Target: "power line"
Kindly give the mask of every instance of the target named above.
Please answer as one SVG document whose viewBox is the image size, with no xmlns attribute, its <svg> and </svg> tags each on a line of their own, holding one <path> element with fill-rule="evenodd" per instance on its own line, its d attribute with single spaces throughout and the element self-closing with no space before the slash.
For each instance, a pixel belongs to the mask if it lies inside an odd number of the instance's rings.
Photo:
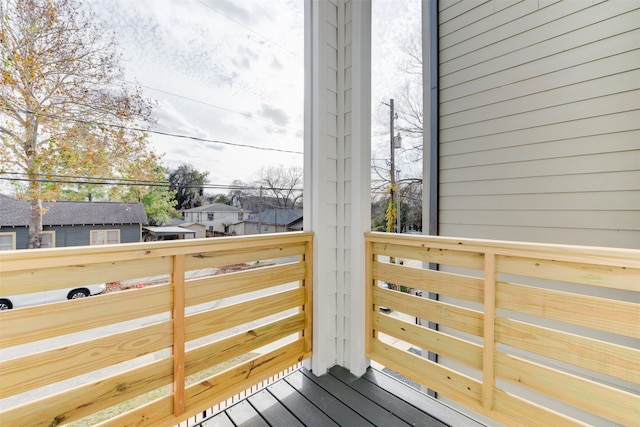
<svg viewBox="0 0 640 427">
<path fill-rule="evenodd" d="M 277 127 L 289 129 L 295 131 L 299 131 L 302 129 L 299 129 L 284 125 L 280 125 L 270 120 L 257 116 L 255 116 L 249 113 L 245 113 L 234 110 L 209 103 L 182 95 L 181 95 L 164 90 L 140 84 L 133 82 L 127 82 L 148 89 L 162 93 L 200 104 L 235 114 L 249 118 L 253 120 L 259 120 L 261 121 Z"/>
<path fill-rule="evenodd" d="M 88 179 L 100 181 L 119 181 L 124 182 L 139 183 L 144 185 L 145 183 L 158 184 L 163 184 L 170 185 L 170 181 L 162 181 L 148 180 L 125 178 L 115 178 L 72 175 L 51 174 L 47 173 L 39 173 L 31 174 L 23 172 L 2 172 L 3 174 L 10 175 L 32 176 L 62 178 Z"/>
<path fill-rule="evenodd" d="M 167 187 L 172 184 L 168 181 L 137 180 L 124 178 L 112 178 L 81 176 L 68 176 L 56 174 L 33 174 L 32 176 L 45 177 L 40 179 L 7 177 L 0 177 L 0 180 L 26 182 L 54 183 L 73 184 L 96 185 L 131 186 L 154 187 Z M 258 190 L 267 188 L 267 187 L 258 185 L 219 184 L 211 183 L 205 183 L 201 185 L 193 184 L 180 185 L 180 187 L 185 188 L 225 189 L 230 190 Z M 288 190 L 297 191 L 304 191 L 299 188 L 277 187 L 269 187 L 268 189 L 280 191 Z M 22 172 L 2 172 L 2 174 L 7 175 L 28 176 L 29 174 Z"/>
<path fill-rule="evenodd" d="M 233 22 L 249 31 L 257 35 L 263 39 L 269 42 L 294 56 L 299 57 L 297 53 L 292 51 L 266 36 L 256 31 L 242 23 L 230 17 L 222 12 L 211 6 L 205 3 L 200 0 L 195 0 L 200 4 L 224 17 L 230 21 Z"/>
<path fill-rule="evenodd" d="M 30 114 L 67 121 L 71 121 L 84 124 L 108 127 L 112 127 L 118 129 L 136 131 L 168 136 L 185 139 L 189 139 L 198 141 L 244 148 L 266 151 L 270 151 L 302 155 L 303 153 L 299 151 L 281 149 L 269 147 L 264 147 L 248 144 L 235 143 L 227 141 L 218 140 L 178 134 L 153 130 L 100 122 L 92 121 L 81 119 L 61 116 L 54 114 L 38 113 L 23 109 L 18 109 L 7 107 L 0 107 L 3 109 L 9 111 Z"/>
</svg>

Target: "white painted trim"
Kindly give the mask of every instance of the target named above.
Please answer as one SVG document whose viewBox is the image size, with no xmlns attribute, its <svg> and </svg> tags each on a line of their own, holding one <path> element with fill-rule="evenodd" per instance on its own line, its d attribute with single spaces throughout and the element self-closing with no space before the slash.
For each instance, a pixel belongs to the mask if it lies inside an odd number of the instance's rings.
<svg viewBox="0 0 640 427">
<path fill-rule="evenodd" d="M 345 50 L 346 46 L 345 29 L 345 9 L 347 0 L 339 0 L 337 10 L 337 47 L 338 51 L 337 60 L 337 94 L 336 98 L 337 124 L 337 145 L 336 149 L 337 155 L 337 185 L 336 192 L 337 208 L 336 223 L 337 227 L 336 244 L 336 337 L 336 362 L 340 365 L 345 367 L 345 342 L 350 338 L 345 333 L 345 316 L 350 315 L 345 310 L 345 293 L 347 284 L 345 282 L 345 217 L 344 213 L 345 203 L 344 169 L 345 149 L 345 90 Z"/>
<path fill-rule="evenodd" d="M 322 178 L 327 151 L 323 138 L 327 127 L 326 120 L 327 80 L 325 71 L 327 56 L 325 51 L 327 24 L 327 9 L 331 4 L 321 0 L 307 0 L 305 4 L 305 105 L 304 158 L 304 208 L 303 229 L 315 232 L 313 243 L 313 312 L 314 316 L 313 327 L 311 370 L 317 375 L 323 375 L 336 361 L 334 346 L 328 345 L 331 340 L 335 341 L 334 319 L 329 318 L 326 308 L 336 304 L 326 292 L 325 267 L 331 263 L 327 258 L 328 240 L 324 238 L 327 219 L 324 214 L 323 200 L 327 200 L 326 184 Z"/>
<path fill-rule="evenodd" d="M 305 68 L 304 229 L 315 232 L 313 263 L 314 296 L 313 351 L 311 361 L 306 364 L 317 375 L 322 375 L 335 363 L 351 368 L 352 373 L 362 375 L 369 364 L 364 353 L 364 232 L 370 230 L 370 192 L 371 30 L 371 0 L 338 0 L 335 4 L 324 0 L 310 0 L 305 3 Z M 347 7 L 351 8 L 352 40 L 346 40 Z M 346 88 L 345 74 L 350 63 L 352 78 L 351 88 Z M 346 111 L 346 96 L 350 96 L 351 112 Z M 332 51 L 334 43 L 337 50 L 335 59 Z M 337 68 L 337 78 L 333 80 L 334 69 Z M 352 57 L 344 57 L 348 51 Z"/>
<path fill-rule="evenodd" d="M 371 217 L 370 192 L 371 184 L 371 40 L 372 6 L 370 0 L 362 1 L 352 1 L 352 104 L 351 177 L 350 258 L 351 271 L 350 292 L 352 296 L 349 309 L 351 318 L 350 327 L 351 344 L 349 366 L 352 373 L 359 376 L 364 374 L 370 362 L 365 356 L 365 307 L 364 303 L 365 281 L 365 258 L 364 231 L 370 231 Z"/>
</svg>

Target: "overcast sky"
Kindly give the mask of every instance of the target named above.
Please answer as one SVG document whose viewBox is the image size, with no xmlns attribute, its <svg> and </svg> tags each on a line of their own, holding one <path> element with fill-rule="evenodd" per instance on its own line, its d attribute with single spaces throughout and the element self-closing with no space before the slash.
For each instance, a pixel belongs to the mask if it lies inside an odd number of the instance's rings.
<svg viewBox="0 0 640 427">
<path fill-rule="evenodd" d="M 213 184 L 230 184 L 235 178 L 247 182 L 257 179 L 260 168 L 273 165 L 303 166 L 303 146 L 304 39 L 303 16 L 304 1 L 298 0 L 83 0 L 87 5 L 115 31 L 123 54 L 127 79 L 141 85 L 146 95 L 158 101 L 154 114 L 158 122 L 154 130 L 171 134 L 204 139 L 208 141 L 152 134 L 151 139 L 155 150 L 164 154 L 164 163 L 171 168 L 187 162 L 199 170 L 209 172 L 209 182 Z M 420 21 L 420 0 L 374 0 L 374 47 L 375 68 L 373 103 L 394 95 L 389 83 L 396 71 L 395 61 L 390 61 L 404 32 Z M 233 146 L 225 143 L 247 145 L 270 149 L 263 150 Z"/>
</svg>

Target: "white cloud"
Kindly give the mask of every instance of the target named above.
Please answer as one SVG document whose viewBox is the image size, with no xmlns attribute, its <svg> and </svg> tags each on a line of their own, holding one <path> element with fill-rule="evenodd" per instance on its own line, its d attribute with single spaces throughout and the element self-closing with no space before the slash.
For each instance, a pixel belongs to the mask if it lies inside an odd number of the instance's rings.
<svg viewBox="0 0 640 427">
<path fill-rule="evenodd" d="M 159 106 L 155 112 L 159 130 L 207 139 L 288 150 L 302 151 L 304 73 L 303 54 L 303 0 L 85 0 L 86 4 L 116 32 L 124 54 L 127 79 L 140 82 L 146 95 L 159 101 Z M 420 31 L 420 0 L 373 0 L 374 13 L 373 56 L 374 69 L 372 93 L 373 107 L 381 110 L 382 125 L 373 120 L 373 157 L 388 156 L 388 110 L 378 104 L 394 96 L 394 84 L 401 77 L 397 68 L 399 37 L 411 31 Z M 299 155 L 231 147 L 227 145 L 152 135 L 152 142 L 159 152 L 164 152 L 167 165 L 174 167 L 183 162 L 193 164 L 197 169 L 209 171 L 209 180 L 214 183 L 229 183 L 235 179 L 248 181 L 254 178 L 261 167 L 271 165 L 302 166 L 303 156 Z"/>
<path fill-rule="evenodd" d="M 302 47 L 303 19 L 301 2 L 249 0 L 237 1 L 205 0 L 176 1 L 170 0 L 88 0 L 88 6 L 115 31 L 124 54 L 127 79 L 141 84 L 147 96 L 160 102 L 154 114 L 158 121 L 156 129 L 164 132 L 212 140 L 288 150 L 302 151 L 303 65 Z M 210 182 L 229 183 L 235 179 L 252 180 L 261 167 L 272 163 L 302 167 L 302 156 L 233 147 L 219 143 L 199 141 L 152 134 L 150 138 L 157 151 L 166 153 L 164 159 L 170 168 L 184 162 L 209 172 Z"/>
</svg>

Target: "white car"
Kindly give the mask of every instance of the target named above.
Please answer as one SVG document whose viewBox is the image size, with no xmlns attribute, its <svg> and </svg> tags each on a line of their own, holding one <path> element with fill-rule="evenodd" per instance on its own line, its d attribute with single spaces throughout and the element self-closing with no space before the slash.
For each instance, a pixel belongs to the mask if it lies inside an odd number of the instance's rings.
<svg viewBox="0 0 640 427">
<path fill-rule="evenodd" d="M 87 297 L 91 295 L 96 295 L 104 292 L 106 288 L 106 284 L 102 283 L 74 288 L 61 289 L 4 297 L 0 296 L 0 311 L 5 310 L 35 305 Z"/>
</svg>

